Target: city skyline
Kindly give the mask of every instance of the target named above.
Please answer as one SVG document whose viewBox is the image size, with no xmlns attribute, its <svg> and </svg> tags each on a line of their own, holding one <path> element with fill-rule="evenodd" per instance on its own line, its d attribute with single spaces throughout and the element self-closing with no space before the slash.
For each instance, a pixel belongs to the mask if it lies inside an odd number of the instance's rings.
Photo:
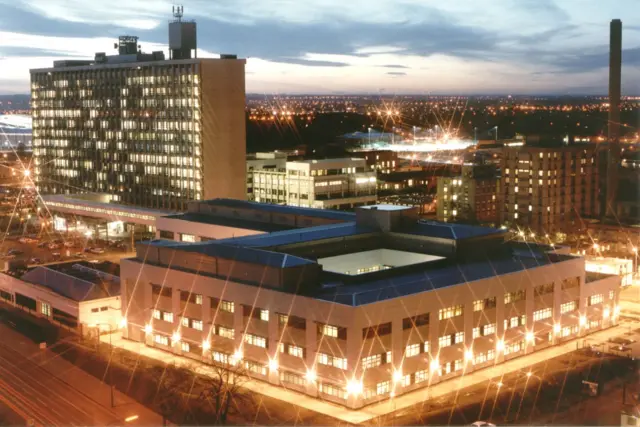
<svg viewBox="0 0 640 427">
<path fill-rule="evenodd" d="M 485 1 L 463 4 L 437 4 L 431 1 L 399 0 L 372 5 L 366 2 L 309 1 L 302 4 L 287 0 L 260 2 L 244 0 L 231 6 L 190 0 L 184 2 L 185 18 L 197 20 L 199 39 L 198 57 L 211 57 L 221 53 L 232 53 L 247 59 L 247 92 L 271 94 L 283 93 L 434 94 L 607 94 L 608 22 L 615 17 L 623 19 L 623 61 L 622 94 L 629 95 L 640 93 L 640 85 L 631 77 L 640 73 L 640 26 L 636 25 L 640 14 L 631 1 L 621 0 L 600 4 L 586 4 L 577 0 L 551 1 Z M 14 6 L 5 0 L 0 0 L 3 10 L 0 25 L 0 94 L 27 93 L 29 89 L 29 68 L 48 67 L 52 60 L 67 58 L 92 58 L 95 52 L 106 51 L 109 55 L 119 34 L 139 35 L 143 52 L 167 48 L 166 22 L 170 17 L 172 3 L 167 1 L 131 1 L 114 8 L 104 1 L 86 5 L 79 1 L 29 0 Z"/>
</svg>

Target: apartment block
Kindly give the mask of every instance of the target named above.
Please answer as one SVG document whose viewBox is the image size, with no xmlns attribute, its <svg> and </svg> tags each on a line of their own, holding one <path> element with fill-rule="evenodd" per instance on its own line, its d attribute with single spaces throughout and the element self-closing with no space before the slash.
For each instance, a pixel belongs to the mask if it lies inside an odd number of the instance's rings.
<svg viewBox="0 0 640 427">
<path fill-rule="evenodd" d="M 501 170 L 499 218 L 502 224 L 529 229 L 537 233 L 544 234 L 570 231 L 580 227 L 584 218 L 595 217 L 600 214 L 599 199 L 599 165 L 596 144 L 571 144 L 548 146 L 525 145 L 521 147 L 504 147 Z"/>
<path fill-rule="evenodd" d="M 495 225 L 498 221 L 498 206 L 499 184 L 496 168 L 492 165 L 464 165 L 460 176 L 452 177 L 438 177 L 437 196 L 437 217 L 438 221 L 450 222 L 461 221 Z"/>
</svg>

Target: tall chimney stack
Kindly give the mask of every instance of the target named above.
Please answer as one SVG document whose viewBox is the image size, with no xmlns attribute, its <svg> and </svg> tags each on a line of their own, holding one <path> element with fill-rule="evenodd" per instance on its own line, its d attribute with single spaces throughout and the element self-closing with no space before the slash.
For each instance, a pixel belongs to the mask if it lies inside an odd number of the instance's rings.
<svg viewBox="0 0 640 427">
<path fill-rule="evenodd" d="M 622 22 L 618 19 L 613 19 L 610 24 L 610 50 L 609 73 L 609 119 L 608 134 L 610 142 L 619 142 L 619 136 L 621 85 L 622 38 Z"/>
<path fill-rule="evenodd" d="M 616 206 L 618 182 L 618 170 L 620 162 L 620 114 L 621 92 L 621 73 L 622 51 L 622 22 L 618 19 L 613 19 L 610 24 L 610 50 L 609 73 L 609 105 L 608 128 L 607 178 L 606 180 L 605 199 L 606 205 L 601 213 L 610 218 L 614 218 L 616 214 Z"/>
</svg>

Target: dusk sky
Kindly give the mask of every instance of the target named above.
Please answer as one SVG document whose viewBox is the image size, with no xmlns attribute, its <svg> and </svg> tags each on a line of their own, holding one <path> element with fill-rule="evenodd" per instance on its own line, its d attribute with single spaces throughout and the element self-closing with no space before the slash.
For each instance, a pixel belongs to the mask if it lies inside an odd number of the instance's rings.
<svg viewBox="0 0 640 427">
<path fill-rule="evenodd" d="M 638 0 L 189 0 L 183 0 L 185 19 L 196 19 L 198 26 L 199 57 L 230 53 L 247 58 L 247 92 L 271 94 L 295 93 L 474 94 L 555 94 L 607 94 L 609 20 L 619 17 L 623 22 L 623 95 L 640 94 L 640 5 Z M 29 68 L 51 67 L 53 61 L 62 58 L 87 59 L 99 51 L 114 54 L 113 44 L 119 35 L 138 35 L 144 52 L 165 49 L 168 35 L 167 23 L 171 16 L 172 1 L 159 0 L 0 0 L 0 94 L 29 92 Z"/>
</svg>

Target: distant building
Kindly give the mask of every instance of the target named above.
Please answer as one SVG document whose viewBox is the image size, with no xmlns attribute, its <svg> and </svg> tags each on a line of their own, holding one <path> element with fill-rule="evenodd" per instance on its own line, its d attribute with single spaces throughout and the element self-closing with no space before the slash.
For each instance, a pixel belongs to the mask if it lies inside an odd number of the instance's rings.
<svg viewBox="0 0 640 427">
<path fill-rule="evenodd" d="M 323 209 L 339 209 L 343 210 L 375 203 L 377 199 L 376 182 L 376 172 L 366 171 L 366 164 L 364 159 L 345 158 L 339 159 L 310 160 L 286 162 L 285 171 L 275 171 L 265 169 L 253 172 L 253 190 L 255 202 L 283 204 L 291 206 L 309 207 Z"/>
<path fill-rule="evenodd" d="M 516 147 L 505 147 L 502 158 L 501 173 L 499 215 L 501 223 L 529 229 L 535 232 L 544 234 L 565 231 L 574 231 L 582 226 L 581 219 L 599 216 L 599 158 L 596 145 L 590 144 L 542 144 Z"/>
<path fill-rule="evenodd" d="M 246 197 L 245 172 L 245 61 L 232 55 L 222 55 L 220 59 L 191 57 L 191 51 L 195 51 L 195 23 L 181 21 L 170 22 L 170 45 L 172 57 L 166 60 L 162 52 L 140 53 L 136 36 L 120 36 L 117 56 L 97 52 L 94 60 L 80 61 L 55 61 L 53 68 L 31 69 L 31 84 L 35 180 L 38 190 L 44 194 L 65 194 L 83 192 L 110 193 L 112 202 L 156 209 L 185 210 L 189 201 L 223 197 L 242 199 Z"/>
<path fill-rule="evenodd" d="M 253 172 L 265 170 L 273 172 L 282 172 L 286 170 L 286 164 L 288 156 L 286 152 L 277 152 L 256 153 L 248 154 L 246 162 L 247 192 L 247 200 L 252 201 L 254 200 L 253 187 Z"/>
<path fill-rule="evenodd" d="M 397 151 L 387 150 L 371 150 L 367 151 L 352 151 L 352 156 L 360 158 L 364 158 L 367 166 L 367 170 L 375 171 L 381 174 L 385 173 L 386 174 L 393 172 L 399 166 L 398 155 Z"/>
<path fill-rule="evenodd" d="M 455 177 L 438 177 L 437 192 L 437 217 L 438 221 L 453 222 L 460 221 L 495 225 L 498 221 L 498 203 L 499 181 L 495 167 L 491 165 L 476 165 L 468 166 L 464 165 L 462 169 L 462 175 Z"/>
</svg>

